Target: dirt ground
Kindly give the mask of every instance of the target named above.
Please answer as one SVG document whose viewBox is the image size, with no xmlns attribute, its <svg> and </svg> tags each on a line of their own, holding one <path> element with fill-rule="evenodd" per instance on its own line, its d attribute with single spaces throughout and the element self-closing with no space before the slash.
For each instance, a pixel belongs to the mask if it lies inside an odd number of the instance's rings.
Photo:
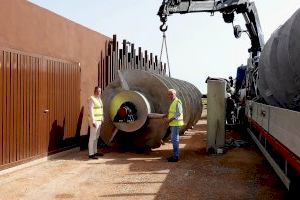
<svg viewBox="0 0 300 200">
<path fill-rule="evenodd" d="M 274 200 L 283 199 L 287 195 L 287 191 L 269 164 L 253 144 L 238 148 L 229 148 L 224 155 L 207 155 L 206 150 L 206 121 L 205 117 L 191 130 L 187 131 L 185 135 L 180 138 L 181 157 L 179 163 L 167 163 L 166 158 L 170 156 L 172 151 L 172 145 L 168 143 L 146 154 L 139 154 L 127 152 L 123 153 L 114 147 L 102 149 L 106 156 L 97 160 L 87 160 L 87 151 L 76 152 L 40 164 L 35 166 L 0 176 L 0 199 L 6 200 L 21 199 L 36 199 L 40 200 L 57 199 L 123 199 L 150 199 L 155 200 L 176 199 L 180 200 L 189 199 L 201 200 L 252 199 Z M 235 133 L 228 133 L 227 138 L 240 136 Z"/>
</svg>

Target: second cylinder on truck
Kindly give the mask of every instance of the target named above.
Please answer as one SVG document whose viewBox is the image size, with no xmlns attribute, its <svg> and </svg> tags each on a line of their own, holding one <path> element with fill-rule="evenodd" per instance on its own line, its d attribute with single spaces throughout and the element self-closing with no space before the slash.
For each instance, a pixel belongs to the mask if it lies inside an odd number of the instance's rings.
<svg viewBox="0 0 300 200">
<path fill-rule="evenodd" d="M 267 103 L 271 105 L 290 109 L 300 111 L 300 9 L 298 9 L 287 21 L 272 34 L 264 47 L 260 58 L 258 72 L 259 76 L 258 81 L 258 88 L 262 96 Z"/>
</svg>

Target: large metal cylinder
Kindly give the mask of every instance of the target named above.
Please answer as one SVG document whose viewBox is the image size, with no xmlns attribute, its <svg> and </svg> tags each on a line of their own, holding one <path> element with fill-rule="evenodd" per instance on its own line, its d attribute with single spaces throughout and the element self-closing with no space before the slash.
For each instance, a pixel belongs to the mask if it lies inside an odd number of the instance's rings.
<svg viewBox="0 0 300 200">
<path fill-rule="evenodd" d="M 262 96 L 268 104 L 281 107 L 300 111 L 300 8 L 283 25 L 274 32 L 266 44 L 262 52 L 259 63 L 259 71 L 258 88 Z"/>
<path fill-rule="evenodd" d="M 118 72 L 119 76 L 104 89 L 102 97 L 104 108 L 104 121 L 100 136 L 105 143 L 109 144 L 114 138 L 123 138 L 120 140 L 138 148 L 155 148 L 160 146 L 162 139 L 167 135 L 168 125 L 163 117 L 168 111 L 170 103 L 167 96 L 168 89 L 175 89 L 177 92 L 177 96 L 182 102 L 184 118 L 184 125 L 181 130 L 181 133 L 190 128 L 200 119 L 202 111 L 201 93 L 197 88 L 188 82 L 159 75 L 151 72 L 139 70 L 124 70 Z M 123 113 L 131 113 L 128 116 Z"/>
</svg>

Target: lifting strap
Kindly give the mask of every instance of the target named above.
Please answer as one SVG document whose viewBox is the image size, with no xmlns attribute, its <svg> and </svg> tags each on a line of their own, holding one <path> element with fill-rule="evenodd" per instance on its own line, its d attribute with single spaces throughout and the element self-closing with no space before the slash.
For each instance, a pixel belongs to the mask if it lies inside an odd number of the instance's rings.
<svg viewBox="0 0 300 200">
<path fill-rule="evenodd" d="M 171 77 L 171 75 L 169 61 L 167 46 L 166 37 L 165 31 L 163 31 L 163 36 L 161 49 L 160 58 L 160 62 L 161 64 L 161 60 L 164 46 L 165 46 L 166 52 L 167 64 L 169 77 Z"/>
</svg>

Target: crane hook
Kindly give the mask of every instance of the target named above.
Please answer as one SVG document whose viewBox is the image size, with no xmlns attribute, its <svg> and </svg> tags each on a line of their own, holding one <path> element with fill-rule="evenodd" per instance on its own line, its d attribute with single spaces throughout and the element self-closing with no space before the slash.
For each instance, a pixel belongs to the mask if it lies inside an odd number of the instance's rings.
<svg viewBox="0 0 300 200">
<path fill-rule="evenodd" d="M 164 21 L 163 23 L 160 27 L 160 31 L 164 32 L 167 31 L 168 27 Z"/>
</svg>

